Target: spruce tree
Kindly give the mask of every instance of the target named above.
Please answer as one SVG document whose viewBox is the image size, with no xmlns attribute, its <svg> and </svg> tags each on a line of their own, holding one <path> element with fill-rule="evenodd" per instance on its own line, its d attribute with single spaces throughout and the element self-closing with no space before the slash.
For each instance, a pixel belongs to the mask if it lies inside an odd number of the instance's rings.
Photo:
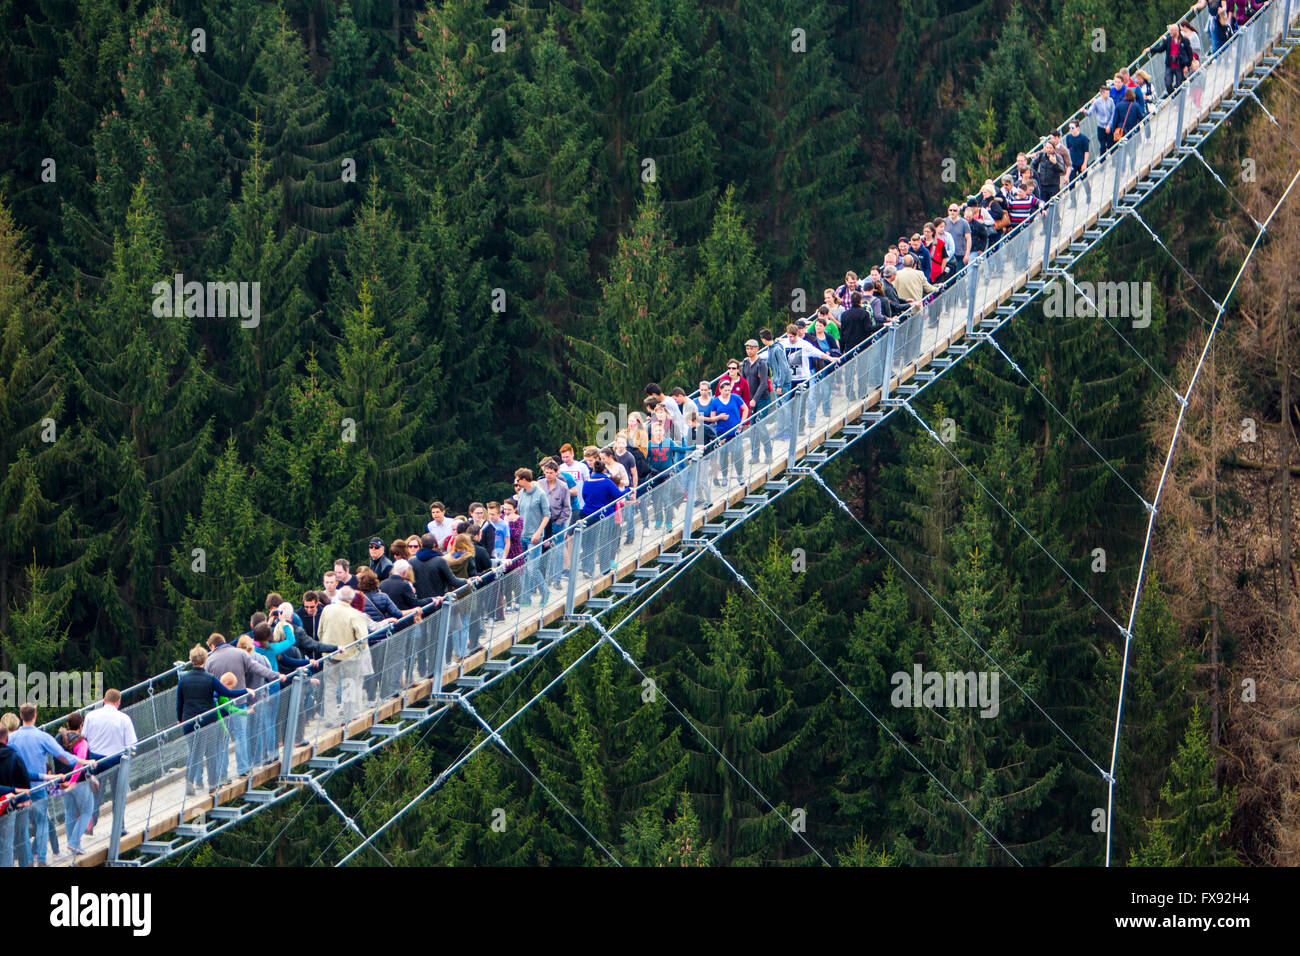
<svg viewBox="0 0 1300 956">
<path fill-rule="evenodd" d="M 864 253 L 868 222 L 857 201 L 857 173 L 863 161 L 860 144 L 864 121 L 838 71 L 829 67 L 832 41 L 842 9 L 826 5 L 809 6 L 789 0 L 758 0 L 722 14 L 723 55 L 738 66 L 736 81 L 728 86 L 722 155 L 724 179 L 736 183 L 761 245 L 778 302 L 785 308 L 793 288 L 814 289 L 827 273 L 842 271 L 844 262 Z"/>
<path fill-rule="evenodd" d="M 757 337 L 758 331 L 770 322 L 771 286 L 763 280 L 763 264 L 745 216 L 736 199 L 734 186 L 729 185 L 718 203 L 710 233 L 693 253 L 697 264 L 689 298 L 690 335 L 685 353 L 695 358 L 682 371 L 688 382 L 712 378 L 729 359 L 743 360 L 745 340 Z"/>
<path fill-rule="evenodd" d="M 593 158 L 596 150 L 591 109 L 578 84 L 575 67 L 550 24 L 529 46 L 526 70 L 508 92 L 512 111 L 521 122 L 518 137 L 504 144 L 507 163 L 505 182 L 509 194 L 506 216 L 512 282 L 508 290 L 517 314 L 507 346 L 516 386 L 529 395 L 561 395 L 566 385 L 566 339 L 580 332 L 591 298 L 589 245 L 595 230 Z M 546 418 L 534 419 L 528 436 L 539 445 L 552 437 Z"/>
<path fill-rule="evenodd" d="M 1220 790 L 1214 780 L 1215 757 L 1210 745 L 1208 728 L 1198 705 L 1193 705 L 1185 734 L 1169 767 L 1168 776 L 1160 790 L 1161 812 L 1148 822 L 1149 841 L 1135 852 L 1132 863 L 1138 866 L 1236 866 L 1237 858 L 1224 842 L 1232 820 L 1235 797 L 1233 790 Z"/>
<path fill-rule="evenodd" d="M 31 252 L 9 209 L 0 203 L 0 669 L 12 670 L 15 659 L 34 667 L 53 665 L 66 635 L 61 612 L 69 596 L 47 569 L 59 563 L 66 551 L 60 544 L 72 531 L 72 516 L 59 508 L 53 497 L 62 489 L 61 475 L 69 464 L 76 432 L 66 434 L 71 423 L 64 416 L 65 381 L 59 358 L 64 345 L 46 283 L 32 263 Z"/>
<path fill-rule="evenodd" d="M 622 402 L 639 402 L 647 382 L 679 380 L 686 360 L 683 347 L 688 301 L 682 278 L 682 256 L 666 223 L 657 187 L 648 186 L 629 233 L 619 239 L 618 251 L 610 263 L 607 278 L 601 280 L 601 296 L 596 315 L 581 338 L 574 337 L 573 408 L 577 411 L 569 430 L 585 436 L 596 432 L 586 417 Z"/>
<path fill-rule="evenodd" d="M 169 252 L 164 242 L 159 202 L 146 180 L 136 185 L 123 231 L 117 236 L 103 291 L 93 303 L 79 303 L 78 318 L 84 359 L 70 365 L 71 381 L 86 438 L 77 471 L 86 524 L 93 530 L 93 542 L 84 543 L 102 556 L 91 576 L 76 576 L 77 602 L 85 613 L 99 614 L 106 653 L 127 655 L 142 670 L 147 664 L 135 655 L 153 643 L 162 620 L 154 605 L 167 550 L 180 539 L 189 507 L 199 496 L 210 455 L 211 422 L 203 417 L 211 385 L 199 356 L 187 297 L 174 301 Z"/>
</svg>

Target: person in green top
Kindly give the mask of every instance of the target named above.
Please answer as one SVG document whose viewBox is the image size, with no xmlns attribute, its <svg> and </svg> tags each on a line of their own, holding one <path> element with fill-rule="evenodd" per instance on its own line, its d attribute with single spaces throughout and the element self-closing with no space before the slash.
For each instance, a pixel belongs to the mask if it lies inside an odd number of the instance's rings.
<svg viewBox="0 0 1300 956">
<path fill-rule="evenodd" d="M 239 739 L 235 732 L 234 721 L 242 721 L 248 718 L 248 710 L 232 702 L 235 698 L 245 696 L 245 692 L 236 690 L 237 678 L 233 672 L 227 671 L 218 680 L 228 690 L 233 692 L 234 696 L 218 696 L 216 709 L 218 723 L 225 735 L 231 739 Z M 224 759 L 219 755 L 216 762 L 221 769 L 221 780 L 214 789 L 219 789 L 227 780 L 228 758 Z M 215 751 L 225 752 L 224 738 L 216 734 L 211 745 Z"/>
</svg>

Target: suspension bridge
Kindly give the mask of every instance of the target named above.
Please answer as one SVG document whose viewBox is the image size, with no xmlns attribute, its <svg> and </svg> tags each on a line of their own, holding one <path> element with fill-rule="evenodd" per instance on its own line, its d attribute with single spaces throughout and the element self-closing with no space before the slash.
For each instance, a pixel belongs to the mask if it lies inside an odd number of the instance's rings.
<svg viewBox="0 0 1300 956">
<path fill-rule="evenodd" d="M 274 757 L 211 793 L 188 794 L 185 775 L 192 743 L 176 721 L 176 682 L 183 664 L 124 691 L 123 707 L 137 727 L 139 742 L 98 774 L 107 817 L 84 843 L 79 865 L 150 865 L 174 857 L 306 789 L 326 802 L 361 840 L 341 863 L 367 851 L 382 856 L 374 841 L 481 749 L 495 745 L 514 758 L 611 861 L 619 862 L 509 748 L 501 733 L 599 648 L 609 644 L 640 678 L 641 666 L 617 641 L 616 631 L 695 562 L 707 557 L 719 563 L 802 644 L 802 639 L 762 598 L 717 546 L 720 540 L 808 480 L 882 551 L 894 557 L 823 480 L 819 471 L 900 411 L 946 450 L 972 480 L 979 480 L 916 410 L 912 401 L 985 343 L 1033 387 L 1037 387 L 994 337 L 1054 281 L 1076 286 L 1070 270 L 1125 219 L 1133 219 L 1172 257 L 1162 238 L 1142 217 L 1143 202 L 1186 161 L 1207 164 L 1199 147 L 1248 100 L 1265 109 L 1255 91 L 1300 41 L 1300 0 L 1273 0 L 1170 96 L 1158 99 L 1136 130 L 1098 157 L 1036 216 L 971 263 L 935 297 L 868 341 L 781 403 L 759 413 L 729 446 L 716 442 L 696 450 L 669 479 L 640 494 L 620 524 L 611 519 L 572 529 L 567 583 L 538 606 L 518 606 L 530 568 L 518 568 L 476 589 L 463 589 L 426 608 L 421 621 L 381 629 L 369 636 L 365 657 L 346 659 L 350 647 L 327 657 L 312 681 L 299 679 L 253 704 L 248 720 L 262 727 Z M 479 740 L 376 832 L 365 835 L 324 789 L 331 776 L 402 737 L 429 730 L 454 710 L 464 711 L 484 732 Z M 1200 372 L 1200 362 L 1182 394 L 1162 378 L 1181 408 L 1159 483 L 1148 499 L 1135 490 L 1149 514 L 1145 543 L 1127 619 L 1114 618 L 987 488 L 983 489 L 1082 592 L 1124 640 L 1124 656 L 1111 755 L 1094 759 L 1035 701 L 1029 701 L 1063 734 L 1107 786 L 1107 820 L 1112 820 L 1128 660 L 1154 524 L 1187 404 Z M 474 710 L 474 696 L 524 668 L 533 668 L 566 639 L 590 627 L 599 637 L 591 647 L 497 726 Z M 1014 863 L 1021 862 L 805 643 L 808 652 Z M 1201 354 L 1202 363 L 1241 275 L 1295 179 L 1266 219 L 1223 302 L 1209 299 L 1217 311 Z M 1086 105 L 1073 115 L 1094 144 L 1101 140 Z M 668 705 L 720 758 L 727 760 L 674 701 Z M 775 805 L 728 761 L 731 771 L 775 813 Z M 961 625 L 910 573 L 908 577 L 956 627 Z M 1097 309 L 1138 361 L 1146 361 L 1128 338 Z M 468 639 L 472 652 L 457 663 L 451 649 Z M 24 833 L 24 808 L 11 815 Z M 1106 828 L 1106 864 L 1110 864 L 1111 828 Z M 789 819 L 793 833 L 821 856 Z M 346 687 L 338 696 L 321 688 Z"/>
</svg>

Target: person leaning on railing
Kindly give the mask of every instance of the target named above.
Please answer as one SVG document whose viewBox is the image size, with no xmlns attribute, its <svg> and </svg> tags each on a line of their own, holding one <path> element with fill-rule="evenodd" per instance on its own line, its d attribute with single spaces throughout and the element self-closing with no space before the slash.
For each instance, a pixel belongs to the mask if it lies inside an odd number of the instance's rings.
<svg viewBox="0 0 1300 956">
<path fill-rule="evenodd" d="M 9 736 L 9 745 L 17 754 L 32 781 L 62 782 L 64 775 L 46 773 L 46 756 L 56 759 L 76 767 L 96 765 L 93 759 L 80 757 L 67 751 L 57 743 L 51 735 L 35 726 L 37 710 L 33 704 L 25 703 L 19 709 L 21 727 Z M 46 865 L 47 850 L 49 845 L 48 791 L 46 787 L 36 787 L 30 792 L 31 805 L 18 834 L 21 865 L 28 866 L 34 856 L 38 866 Z M 29 841 L 26 822 L 30 822 L 33 831 Z"/>
<path fill-rule="evenodd" d="M 322 609 L 320 627 L 322 639 L 339 647 L 332 665 L 326 669 L 324 681 L 325 719 L 328 724 L 334 725 L 353 715 L 353 706 L 364 702 L 362 680 L 374 668 L 365 666 L 371 661 L 368 640 L 370 620 L 364 612 L 353 605 L 355 592 L 350 587 L 340 589 L 333 602 Z"/>
<path fill-rule="evenodd" d="M 14 834 L 19 808 L 28 805 L 30 799 L 31 779 L 21 758 L 8 744 L 10 731 L 7 726 L 0 724 L 0 868 L 13 867 Z"/>
<path fill-rule="evenodd" d="M 131 717 L 121 710 L 121 692 L 111 687 L 104 696 L 102 705 L 86 715 L 83 731 L 88 743 L 88 756 L 97 761 L 96 773 L 101 787 L 93 793 L 94 804 L 91 824 L 87 832 L 92 835 L 98 822 L 102 804 L 107 801 L 112 806 L 111 794 L 117 785 L 117 774 L 110 772 L 118 766 L 122 755 L 137 743 L 137 734 Z"/>
<path fill-rule="evenodd" d="M 225 746 L 227 732 L 218 733 L 216 708 L 220 697 L 244 696 L 247 692 L 243 689 L 227 688 L 220 680 L 206 669 L 210 655 L 202 646 L 197 645 L 189 651 L 191 669 L 179 677 L 176 692 L 176 718 L 188 742 L 188 758 L 186 774 L 186 796 L 196 796 L 202 788 L 206 766 L 209 794 L 225 782 L 227 760 Z M 226 672 L 232 685 L 238 679 L 230 672 Z"/>
</svg>

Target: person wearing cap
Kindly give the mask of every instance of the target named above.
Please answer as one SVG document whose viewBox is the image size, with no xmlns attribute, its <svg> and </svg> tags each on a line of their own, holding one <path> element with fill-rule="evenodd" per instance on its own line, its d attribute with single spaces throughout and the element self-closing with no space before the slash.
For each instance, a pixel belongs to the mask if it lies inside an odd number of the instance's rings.
<svg viewBox="0 0 1300 956">
<path fill-rule="evenodd" d="M 394 562 L 387 556 L 384 542 L 379 536 L 371 538 L 369 542 L 369 566 L 375 573 L 380 582 L 387 578 L 391 571 Z"/>
</svg>

